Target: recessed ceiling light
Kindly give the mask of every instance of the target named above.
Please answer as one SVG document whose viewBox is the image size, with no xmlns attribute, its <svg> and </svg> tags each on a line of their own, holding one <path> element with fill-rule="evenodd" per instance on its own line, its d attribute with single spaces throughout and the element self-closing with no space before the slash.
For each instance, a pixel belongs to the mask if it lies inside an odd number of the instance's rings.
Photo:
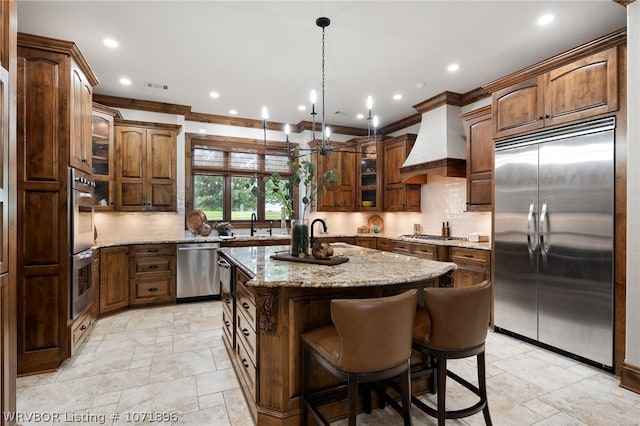
<svg viewBox="0 0 640 426">
<path fill-rule="evenodd" d="M 105 38 L 104 37 L 103 42 L 107 47 L 113 48 L 117 48 L 118 46 L 118 45 L 117 41 L 111 38 Z"/>
<path fill-rule="evenodd" d="M 300 111 L 304 111 L 306 110 L 306 106 L 301 104 L 302 105 L 300 105 L 296 108 Z"/>
<path fill-rule="evenodd" d="M 229 114 L 233 115 L 237 115 L 238 113 L 238 111 L 234 109 L 230 109 L 229 112 Z"/>
<path fill-rule="evenodd" d="M 399 100 L 402 99 L 402 94 L 397 93 L 393 95 L 393 99 L 395 100 Z"/>
<path fill-rule="evenodd" d="M 129 85 L 131 84 L 131 80 L 127 78 L 123 77 L 124 78 L 120 78 L 119 82 L 124 85 Z"/>
<path fill-rule="evenodd" d="M 451 63 L 447 68 L 448 71 L 450 72 L 454 72 L 458 70 L 459 70 L 460 67 L 459 64 L 455 63 Z"/>
<path fill-rule="evenodd" d="M 360 113 L 359 112 L 356 116 L 357 119 L 362 119 L 364 118 L 364 114 Z"/>
<path fill-rule="evenodd" d="M 550 24 L 555 18 L 555 16 L 551 14 L 547 14 L 540 16 L 537 21 L 537 24 L 540 26 L 544 26 Z"/>
<path fill-rule="evenodd" d="M 209 96 L 214 99 L 218 99 L 220 96 L 219 92 L 213 91 L 209 93 Z"/>
</svg>

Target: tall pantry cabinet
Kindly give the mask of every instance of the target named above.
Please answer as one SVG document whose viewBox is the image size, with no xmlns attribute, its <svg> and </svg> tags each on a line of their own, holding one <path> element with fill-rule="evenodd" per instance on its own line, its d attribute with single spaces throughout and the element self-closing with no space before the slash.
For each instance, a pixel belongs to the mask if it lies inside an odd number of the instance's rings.
<svg viewBox="0 0 640 426">
<path fill-rule="evenodd" d="M 16 230 L 15 225 L 16 203 L 16 105 L 15 101 L 16 87 L 16 65 L 17 61 L 16 50 L 17 27 L 16 4 L 14 0 L 0 2 L 0 204 L 0 345 L 1 360 L 0 365 L 0 412 L 5 413 L 15 412 L 16 408 L 16 259 Z M 7 424 L 3 417 L 0 424 Z"/>
<path fill-rule="evenodd" d="M 91 91 L 97 80 L 76 45 L 71 42 L 18 33 L 17 148 L 18 177 L 17 248 L 18 252 L 17 285 L 18 375 L 54 369 L 68 356 L 69 336 L 69 282 L 68 211 L 67 202 L 69 186 L 68 177 L 68 165 L 91 173 Z"/>
</svg>

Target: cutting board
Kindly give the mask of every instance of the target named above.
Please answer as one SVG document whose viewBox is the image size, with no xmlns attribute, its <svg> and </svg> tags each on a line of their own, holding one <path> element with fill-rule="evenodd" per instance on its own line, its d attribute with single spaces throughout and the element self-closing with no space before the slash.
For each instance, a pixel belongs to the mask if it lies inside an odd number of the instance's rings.
<svg viewBox="0 0 640 426">
<path fill-rule="evenodd" d="M 302 258 L 293 256 L 289 253 L 271 254 L 270 258 L 277 260 L 281 260 L 294 262 L 314 264 L 325 265 L 336 265 L 348 262 L 349 258 L 342 256 L 334 256 L 330 258 L 320 259 L 309 256 Z"/>
</svg>

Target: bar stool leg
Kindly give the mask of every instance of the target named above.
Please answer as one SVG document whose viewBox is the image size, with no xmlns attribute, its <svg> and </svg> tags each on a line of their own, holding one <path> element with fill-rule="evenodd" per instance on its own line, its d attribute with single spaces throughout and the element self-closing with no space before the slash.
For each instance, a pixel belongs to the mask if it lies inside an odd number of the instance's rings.
<svg viewBox="0 0 640 426">
<path fill-rule="evenodd" d="M 407 370 L 402 374 L 400 378 L 401 382 L 401 394 L 402 400 L 403 414 L 404 426 L 411 426 L 412 422 L 411 417 L 411 389 L 410 366 L 410 361 L 407 361 Z"/>
<path fill-rule="evenodd" d="M 356 426 L 357 405 L 358 383 L 358 377 L 357 373 L 348 373 L 348 426 Z"/>
<path fill-rule="evenodd" d="M 437 365 L 437 369 L 438 393 L 437 397 L 438 407 L 438 426 L 444 426 L 446 417 L 446 383 L 447 361 L 446 357 L 442 356 L 438 356 L 436 361 Z"/>
<path fill-rule="evenodd" d="M 478 380 L 480 395 L 481 399 L 485 401 L 485 406 L 483 409 L 483 415 L 487 426 L 492 426 L 492 421 L 490 415 L 488 402 L 487 398 L 486 383 L 486 376 L 485 359 L 485 355 L 484 351 L 477 355 L 477 360 Z"/>
</svg>

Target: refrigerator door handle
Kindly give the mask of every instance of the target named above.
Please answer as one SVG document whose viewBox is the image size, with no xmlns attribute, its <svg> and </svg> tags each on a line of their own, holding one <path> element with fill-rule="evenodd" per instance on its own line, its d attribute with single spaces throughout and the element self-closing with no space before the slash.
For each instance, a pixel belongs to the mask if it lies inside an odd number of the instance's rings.
<svg viewBox="0 0 640 426">
<path fill-rule="evenodd" d="M 527 218 L 527 246 L 529 255 L 530 263 L 533 264 L 534 262 L 534 255 L 537 248 L 538 233 L 536 216 L 534 202 L 532 199 L 530 202 L 529 210 Z"/>
<path fill-rule="evenodd" d="M 547 199 L 544 199 L 540 215 L 539 237 L 540 243 L 540 251 L 542 256 L 542 260 L 543 266 L 547 266 L 547 260 L 549 249 L 550 241 L 550 233 L 548 215 L 548 204 Z"/>
</svg>

